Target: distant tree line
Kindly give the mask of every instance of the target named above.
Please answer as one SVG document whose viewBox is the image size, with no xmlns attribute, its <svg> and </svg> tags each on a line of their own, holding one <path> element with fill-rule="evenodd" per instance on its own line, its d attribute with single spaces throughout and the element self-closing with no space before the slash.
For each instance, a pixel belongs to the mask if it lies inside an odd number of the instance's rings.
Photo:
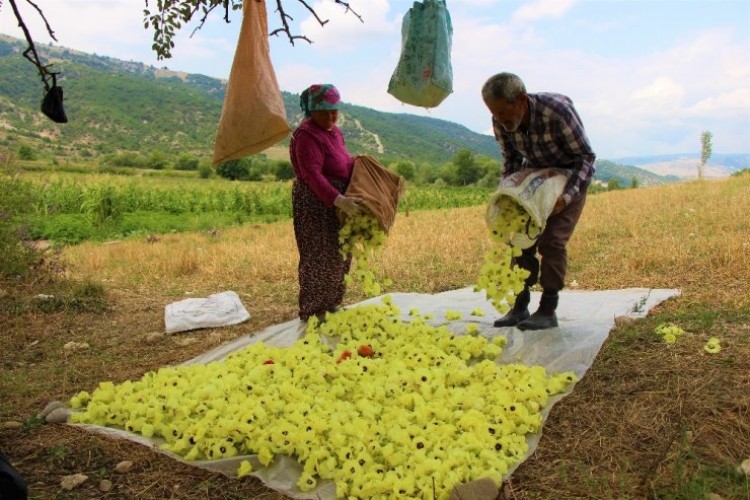
<svg viewBox="0 0 750 500">
<path fill-rule="evenodd" d="M 100 167 L 103 171 L 116 168 L 126 168 L 160 170 L 170 169 L 184 171 L 197 171 L 200 177 L 207 178 L 214 174 L 223 178 L 234 181 L 288 181 L 295 177 L 291 161 L 284 159 L 269 159 L 264 153 L 224 162 L 213 168 L 207 158 L 201 158 L 195 154 L 186 152 L 176 155 L 155 150 L 147 153 L 127 151 L 102 155 L 99 160 Z M 485 188 L 492 188 L 499 185 L 502 163 L 492 158 L 476 154 L 466 148 L 456 153 L 450 162 L 439 165 L 427 162 L 416 162 L 400 159 L 379 159 L 388 169 L 402 176 L 408 182 L 419 186 L 436 185 L 457 186 L 473 186 Z M 641 183 L 637 176 L 632 176 L 629 181 L 625 177 L 616 175 L 594 180 L 588 189 L 590 193 L 638 188 Z M 33 161 L 39 159 L 37 152 L 27 144 L 21 144 L 16 151 L 17 159 Z M 601 165 L 617 165 L 603 160 Z M 56 158 L 52 158 L 52 164 L 57 165 Z"/>
</svg>

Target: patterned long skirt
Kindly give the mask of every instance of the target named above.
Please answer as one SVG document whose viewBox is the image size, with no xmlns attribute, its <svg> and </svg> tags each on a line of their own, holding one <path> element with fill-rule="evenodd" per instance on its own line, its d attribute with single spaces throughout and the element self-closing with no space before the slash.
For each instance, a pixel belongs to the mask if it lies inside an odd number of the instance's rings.
<svg viewBox="0 0 750 500">
<path fill-rule="evenodd" d="M 340 305 L 345 293 L 344 276 L 350 271 L 351 257 L 344 259 L 340 253 L 339 234 L 340 225 L 335 208 L 327 208 L 302 180 L 295 180 L 292 192 L 293 220 L 296 241 L 300 257 L 298 269 L 299 283 L 299 318 L 306 321 L 312 315 L 323 313 Z M 331 184 L 342 192 L 346 190 L 346 181 L 331 180 Z"/>
</svg>

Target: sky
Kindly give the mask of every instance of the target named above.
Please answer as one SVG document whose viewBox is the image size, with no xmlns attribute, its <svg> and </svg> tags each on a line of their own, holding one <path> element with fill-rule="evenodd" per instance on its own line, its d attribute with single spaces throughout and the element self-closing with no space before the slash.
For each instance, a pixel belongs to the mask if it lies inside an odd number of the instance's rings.
<svg viewBox="0 0 750 500">
<path fill-rule="evenodd" d="M 447 0 L 453 28 L 451 59 L 454 92 L 435 108 L 426 109 L 404 104 L 386 92 L 400 55 L 402 18 L 413 2 L 404 0 L 348 0 L 350 7 L 362 17 L 362 21 L 331 0 L 307 0 L 326 23 L 322 28 L 298 0 L 283 0 L 293 34 L 304 35 L 314 42 L 297 41 L 293 47 L 285 37 L 270 37 L 270 56 L 281 90 L 298 93 L 312 83 L 335 83 L 345 102 L 387 112 L 408 113 L 452 121 L 479 133 L 490 134 L 490 116 L 481 99 L 480 88 L 491 75 L 508 70 L 524 79 L 528 92 L 557 92 L 571 97 L 584 123 L 592 146 L 600 159 L 634 156 L 701 152 L 701 132 L 711 131 L 713 153 L 750 153 L 750 0 Z M 35 11 L 26 0 L 16 0 L 35 41 L 102 55 L 226 79 L 230 73 L 241 22 L 241 12 L 231 13 L 229 25 L 223 19 L 223 10 L 218 9 L 195 34 L 196 22 L 178 32 L 172 59 L 158 60 L 151 48 L 153 32 L 143 28 L 143 0 L 37 0 L 58 40 L 52 41 Z M 8 3 L 0 3 L 0 33 L 23 38 Z M 281 27 L 275 1 L 266 1 L 269 30 Z"/>
</svg>

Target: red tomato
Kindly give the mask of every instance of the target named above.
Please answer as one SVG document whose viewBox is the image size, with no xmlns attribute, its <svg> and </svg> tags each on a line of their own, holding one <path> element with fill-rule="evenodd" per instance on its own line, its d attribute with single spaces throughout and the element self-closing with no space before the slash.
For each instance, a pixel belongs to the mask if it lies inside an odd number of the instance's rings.
<svg viewBox="0 0 750 500">
<path fill-rule="evenodd" d="M 351 358 L 352 354 L 349 350 L 344 350 L 341 354 L 338 360 L 338 362 L 340 362 L 344 360 L 349 359 Z"/>
<path fill-rule="evenodd" d="M 358 349 L 358 353 L 360 356 L 367 357 L 372 357 L 375 353 L 374 349 L 369 345 L 360 345 Z"/>
<path fill-rule="evenodd" d="M 275 364 L 273 360 L 272 359 L 268 359 L 263 362 L 264 366 L 265 365 Z"/>
</svg>

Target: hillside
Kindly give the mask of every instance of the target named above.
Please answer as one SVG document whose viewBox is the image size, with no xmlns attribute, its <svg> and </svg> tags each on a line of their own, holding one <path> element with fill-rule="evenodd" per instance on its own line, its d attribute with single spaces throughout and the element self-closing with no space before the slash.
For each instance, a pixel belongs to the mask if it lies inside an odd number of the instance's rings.
<svg viewBox="0 0 750 500">
<path fill-rule="evenodd" d="M 3 35 L 0 39 L 0 130 L 23 138 L 54 137 L 66 146 L 58 154 L 78 149 L 91 155 L 122 150 L 161 150 L 173 153 L 187 151 L 204 155 L 211 151 L 225 93 L 225 82 L 209 77 L 169 71 L 141 64 L 49 46 L 38 47 L 42 57 L 64 75 L 59 84 L 64 88 L 69 124 L 57 126 L 36 111 L 44 90 L 34 67 L 21 57 L 23 42 Z M 367 153 L 391 159 L 407 159 L 417 162 L 441 163 L 449 161 L 458 150 L 468 148 L 475 153 L 499 159 L 499 151 L 493 138 L 475 133 L 460 125 L 430 118 L 380 112 L 346 103 L 342 107 L 340 124 L 352 154 Z M 300 118 L 297 94 L 282 92 L 290 125 L 296 124 Z"/>
<path fill-rule="evenodd" d="M 186 152 L 202 158 L 210 158 L 227 82 L 202 75 L 185 73 L 52 46 L 39 46 L 38 50 L 45 63 L 61 73 L 68 123 L 60 126 L 48 120 L 38 111 L 43 89 L 35 68 L 21 56 L 25 42 L 0 34 L 0 146 L 15 150 L 21 144 L 31 144 L 41 156 L 53 158 L 95 158 L 104 154 L 125 151 L 151 152 L 158 151 L 173 155 Z M 400 113 L 387 113 L 345 102 L 341 108 L 340 125 L 352 154 L 371 154 L 386 162 L 405 160 L 439 166 L 450 161 L 459 150 L 468 149 L 475 154 L 501 160 L 500 150 L 493 137 L 476 133 L 461 125 L 443 120 Z M 614 177 L 623 185 L 629 185 L 634 176 L 640 185 L 654 185 L 675 180 L 622 164 L 598 161 L 596 179 L 605 182 Z M 282 92 L 288 119 L 292 127 L 301 118 L 297 94 Z M 286 142 L 282 142 L 269 155 L 284 157 Z"/>
</svg>

